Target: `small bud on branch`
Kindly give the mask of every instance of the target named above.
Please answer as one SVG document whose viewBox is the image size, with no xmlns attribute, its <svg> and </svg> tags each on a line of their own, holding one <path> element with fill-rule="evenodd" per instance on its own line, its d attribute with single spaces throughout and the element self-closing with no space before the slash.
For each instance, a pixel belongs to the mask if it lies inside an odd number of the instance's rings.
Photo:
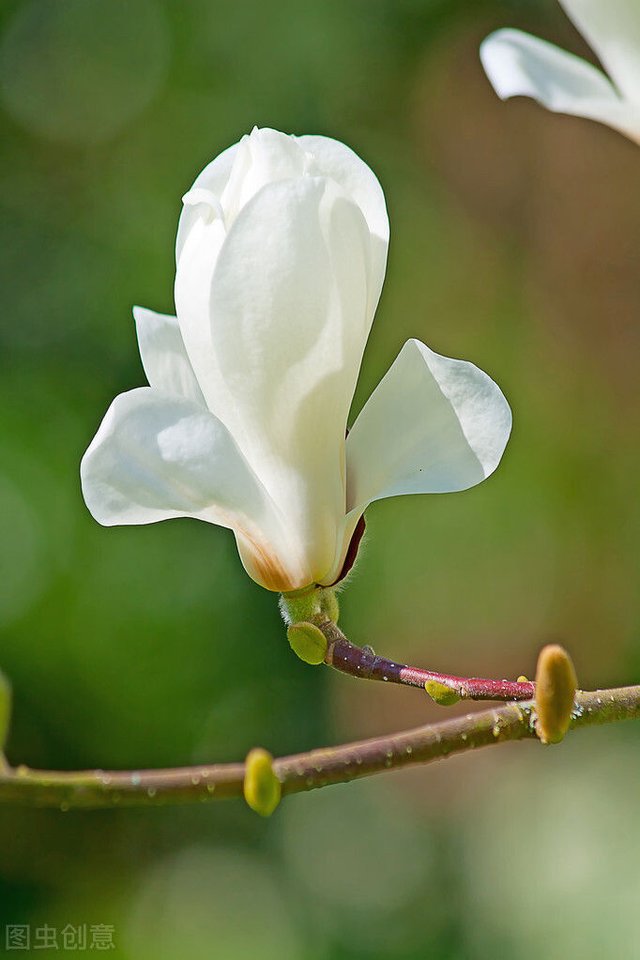
<svg viewBox="0 0 640 960">
<path fill-rule="evenodd" d="M 243 784 L 244 797 L 249 807 L 261 816 L 266 817 L 270 816 L 279 804 L 281 796 L 281 784 L 274 772 L 273 765 L 273 756 L 262 748 L 254 748 L 248 754 L 245 763 L 245 772 Z"/>
<path fill-rule="evenodd" d="M 536 731 L 540 740 L 546 744 L 560 743 L 569 728 L 577 685 L 576 673 L 571 659 L 566 651 L 560 645 L 547 645 L 541 650 L 537 664 L 535 702 L 537 716 Z"/>
</svg>

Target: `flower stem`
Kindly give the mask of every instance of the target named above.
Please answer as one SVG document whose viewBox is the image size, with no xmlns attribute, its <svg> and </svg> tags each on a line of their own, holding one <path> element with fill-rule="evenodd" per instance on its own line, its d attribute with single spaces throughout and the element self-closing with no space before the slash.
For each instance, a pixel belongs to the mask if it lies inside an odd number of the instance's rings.
<svg viewBox="0 0 640 960">
<path fill-rule="evenodd" d="M 425 689 L 425 684 L 437 683 L 455 694 L 455 699 L 482 700 L 531 700 L 536 688 L 533 682 L 526 682 L 477 678 L 469 678 L 446 674 L 398 663 L 377 655 L 369 647 L 358 647 L 349 641 L 336 624 L 326 619 L 317 618 L 313 621 L 322 631 L 327 639 L 328 647 L 325 662 L 337 670 L 355 677 L 394 683 Z"/>
</svg>

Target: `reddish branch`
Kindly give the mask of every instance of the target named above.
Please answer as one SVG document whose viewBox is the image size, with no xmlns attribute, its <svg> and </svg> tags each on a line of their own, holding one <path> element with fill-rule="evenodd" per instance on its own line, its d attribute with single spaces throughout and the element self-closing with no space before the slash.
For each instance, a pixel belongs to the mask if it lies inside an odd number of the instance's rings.
<svg viewBox="0 0 640 960">
<path fill-rule="evenodd" d="M 499 679 L 468 678 L 445 674 L 399 663 L 377 655 L 369 647 L 359 647 L 351 643 L 334 623 L 325 619 L 317 619 L 315 624 L 322 630 L 329 644 L 325 662 L 337 670 L 355 677 L 407 685 L 424 689 L 426 683 L 434 681 L 448 688 L 461 699 L 478 700 L 530 700 L 534 697 L 535 685 L 531 681 L 521 682 Z"/>
</svg>

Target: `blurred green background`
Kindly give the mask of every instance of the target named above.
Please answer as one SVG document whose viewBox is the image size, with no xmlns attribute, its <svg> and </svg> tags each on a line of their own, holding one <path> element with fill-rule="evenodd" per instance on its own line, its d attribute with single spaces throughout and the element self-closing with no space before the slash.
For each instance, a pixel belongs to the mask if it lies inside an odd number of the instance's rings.
<svg viewBox="0 0 640 960">
<path fill-rule="evenodd" d="M 2 310 L 0 325 L 0 665 L 15 684 L 15 716 L 8 752 L 11 762 L 53 767 L 138 767 L 241 758 L 257 743 L 278 754 L 394 730 L 444 715 L 417 692 L 358 682 L 298 662 L 288 648 L 274 597 L 245 577 L 229 532 L 187 519 L 139 528 L 102 529 L 90 518 L 79 493 L 78 462 L 114 394 L 144 383 L 131 316 L 132 303 L 171 311 L 174 233 L 182 195 L 204 163 L 255 125 L 342 138 L 370 163 L 384 186 L 393 230 L 387 279 L 354 407 L 355 412 L 410 335 L 442 353 L 471 359 L 497 379 L 514 409 L 514 433 L 502 466 L 489 482 L 465 494 L 385 500 L 368 511 L 368 539 L 343 600 L 343 626 L 351 637 L 391 656 L 450 672 L 504 676 L 531 675 L 539 645 L 552 638 L 569 647 L 584 687 L 639 681 L 639 577 L 640 151 L 622 137 L 586 121 L 551 115 L 527 100 L 500 104 L 480 69 L 477 44 L 493 27 L 518 26 L 589 55 L 555 2 L 477 0 L 5 0 L 0 8 L 0 171 Z M 116 957 L 131 960 L 376 960 L 631 957 L 640 932 L 640 757 L 637 727 L 584 731 L 551 751 L 528 742 L 290 799 L 266 822 L 240 804 L 88 813 L 0 809 L 0 955 L 7 924 L 113 924 Z"/>
</svg>

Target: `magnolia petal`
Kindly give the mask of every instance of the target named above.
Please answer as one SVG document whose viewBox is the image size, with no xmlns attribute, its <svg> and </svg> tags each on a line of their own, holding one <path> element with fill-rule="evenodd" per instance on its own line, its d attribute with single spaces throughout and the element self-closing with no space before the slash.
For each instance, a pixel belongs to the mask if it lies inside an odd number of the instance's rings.
<svg viewBox="0 0 640 960">
<path fill-rule="evenodd" d="M 190 363 L 206 401 L 213 411 L 218 413 L 211 405 L 217 373 L 209 319 L 210 291 L 218 255 L 226 238 L 226 233 L 222 217 L 211 214 L 211 208 L 198 204 L 198 217 L 192 224 L 185 238 L 176 271 L 174 291 L 177 316 L 181 334 Z"/>
<path fill-rule="evenodd" d="M 185 349 L 184 343 L 176 317 L 157 313 L 137 305 L 133 310 L 142 362 L 150 386 L 161 392 L 182 396 L 201 406 L 205 406 L 205 402 Z"/>
<path fill-rule="evenodd" d="M 243 137 L 239 144 L 229 179 L 221 196 L 221 202 L 228 229 L 242 207 L 261 189 L 268 184 L 284 180 L 305 176 L 313 165 L 313 159 L 304 151 L 295 138 L 274 129 L 254 127 L 250 135 Z"/>
<path fill-rule="evenodd" d="M 511 431 L 511 413 L 506 399 L 496 384 L 483 372 L 471 363 L 438 355 L 417 340 L 409 340 L 362 410 L 347 438 L 347 509 L 357 516 L 372 500 L 404 494 L 452 492 L 467 489 L 488 477 L 498 465 Z"/>
<path fill-rule="evenodd" d="M 180 218 L 176 243 L 176 260 L 179 260 L 189 232 L 201 216 L 210 221 L 217 215 L 221 217 L 226 229 L 230 227 L 241 207 L 260 189 L 268 183 L 305 175 L 312 161 L 293 137 L 272 129 L 254 127 L 250 135 L 243 136 L 240 141 L 224 151 L 203 169 L 183 199 L 183 208 Z"/>
<path fill-rule="evenodd" d="M 532 97 L 550 110 L 595 120 L 606 124 L 635 139 L 640 132 L 640 110 L 621 99 L 613 85 L 600 70 L 583 60 L 545 41 L 517 30 L 503 29 L 492 34 L 481 44 L 480 55 L 484 69 L 496 92 L 503 99 L 520 95 Z"/>
<path fill-rule="evenodd" d="M 385 273 L 389 238 L 389 222 L 383 190 L 374 173 L 358 155 L 343 143 L 323 136 L 307 135 L 296 138 L 299 144 L 313 156 L 322 174 L 335 180 L 345 192 L 361 209 L 371 233 L 372 251 L 372 272 L 374 276 L 371 310 L 375 311 L 382 287 Z"/>
<path fill-rule="evenodd" d="M 371 321 L 367 312 L 370 281 L 369 232 L 360 209 L 345 197 L 331 179 L 307 177 L 270 184 L 257 193 L 239 214 L 220 253 L 211 288 L 212 337 L 217 368 L 211 405 L 232 433 L 248 461 L 280 508 L 288 529 L 294 530 L 305 556 L 313 556 L 313 578 L 320 579 L 334 560 L 337 521 L 344 516 L 344 430 Z"/>
<path fill-rule="evenodd" d="M 229 179 L 239 145 L 236 143 L 222 152 L 203 169 L 194 182 L 187 196 L 191 195 L 192 201 L 196 201 L 198 197 L 206 207 L 211 197 L 219 200 Z M 207 210 L 198 210 L 198 202 L 190 202 L 183 206 L 179 221 L 176 242 L 176 263 L 179 259 L 187 236 L 191 228 L 203 214 L 207 216 Z"/>
<path fill-rule="evenodd" d="M 97 521 L 106 526 L 118 524 L 144 524 L 181 516 L 194 516 L 223 526 L 242 529 L 252 534 L 254 524 L 268 529 L 268 503 L 263 490 L 251 472 L 224 425 L 206 410 L 185 398 L 167 395 L 148 387 L 135 389 L 115 397 L 82 461 L 81 470 L 83 494 L 89 510 Z"/>
<path fill-rule="evenodd" d="M 625 98 L 640 105 L 640 3 L 635 0 L 572 0 L 560 0 L 567 14 L 595 52 L 603 65 Z"/>
</svg>

